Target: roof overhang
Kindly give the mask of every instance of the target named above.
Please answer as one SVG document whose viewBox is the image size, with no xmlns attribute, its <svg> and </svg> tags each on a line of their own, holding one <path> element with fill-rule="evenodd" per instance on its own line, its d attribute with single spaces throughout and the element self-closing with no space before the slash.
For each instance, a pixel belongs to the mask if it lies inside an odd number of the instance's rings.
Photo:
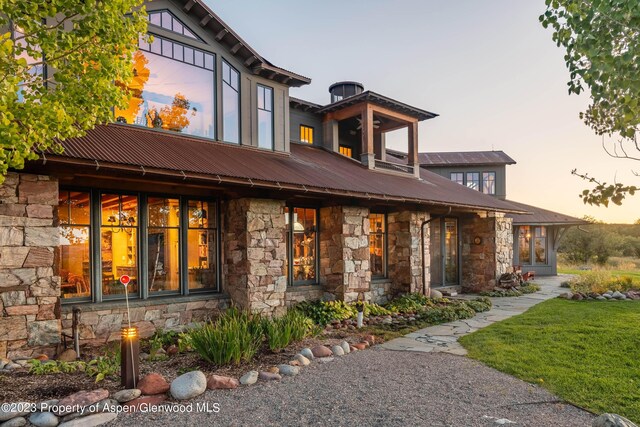
<svg viewBox="0 0 640 427">
<path fill-rule="evenodd" d="M 439 115 L 422 109 L 420 109 L 370 91 L 366 91 L 360 94 L 345 98 L 339 101 L 320 108 L 317 112 L 323 114 L 335 114 L 348 108 L 360 104 L 369 103 L 383 107 L 417 121 L 421 121 L 434 118 Z"/>
</svg>

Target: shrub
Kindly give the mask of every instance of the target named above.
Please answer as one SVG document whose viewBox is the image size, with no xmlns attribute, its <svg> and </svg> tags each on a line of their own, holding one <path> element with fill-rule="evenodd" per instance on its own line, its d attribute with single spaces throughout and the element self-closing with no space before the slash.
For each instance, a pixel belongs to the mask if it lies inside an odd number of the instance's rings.
<svg viewBox="0 0 640 427">
<path fill-rule="evenodd" d="M 464 302 L 442 306 L 431 307 L 423 311 L 419 316 L 422 319 L 430 323 L 441 323 L 474 317 L 476 313 L 472 307 Z"/>
<path fill-rule="evenodd" d="M 615 276 L 606 271 L 600 270 L 595 270 L 586 273 L 573 279 L 571 283 L 571 288 L 572 292 L 587 293 L 597 293 L 601 294 L 608 291 L 615 291 L 626 292 L 632 289 L 636 289 L 640 288 L 640 282 L 630 276 Z"/>
<path fill-rule="evenodd" d="M 480 297 L 473 300 L 465 301 L 465 305 L 466 304 L 477 313 L 481 312 L 485 312 L 491 309 L 492 304 L 489 298 L 485 297 Z"/>
<path fill-rule="evenodd" d="M 523 295 L 523 293 L 517 290 L 513 289 L 505 289 L 503 290 L 497 290 L 480 292 L 479 294 L 482 296 L 489 297 L 518 297 Z"/>
<path fill-rule="evenodd" d="M 410 294 L 406 294 L 395 299 L 388 303 L 386 307 L 389 311 L 399 313 L 415 313 L 424 310 L 425 308 L 430 302 L 429 298 L 428 298 L 421 294 L 417 293 L 412 293 Z"/>
<path fill-rule="evenodd" d="M 273 351 L 278 351 L 285 348 L 292 342 L 299 341 L 303 339 L 311 333 L 313 329 L 313 321 L 298 310 L 289 310 L 284 316 L 274 319 L 263 319 L 263 329 L 266 336 L 269 348 Z"/>
<path fill-rule="evenodd" d="M 312 319 L 315 323 L 323 326 L 328 324 L 333 320 L 344 320 L 357 316 L 357 311 L 354 306 L 348 304 L 343 301 L 305 301 L 296 305 L 296 309 L 303 313 L 306 316 Z"/>
<path fill-rule="evenodd" d="M 519 290 L 522 294 L 529 294 L 537 292 L 541 289 L 539 285 L 532 283 L 528 284 L 527 284 L 520 287 Z"/>
<path fill-rule="evenodd" d="M 262 341 L 263 333 L 263 326 L 260 318 L 234 308 L 230 308 L 215 321 L 211 321 L 193 329 L 189 333 L 192 347 L 202 358 L 210 363 L 218 365 L 237 364 L 243 361 L 248 361 L 252 359 L 259 349 Z"/>
</svg>

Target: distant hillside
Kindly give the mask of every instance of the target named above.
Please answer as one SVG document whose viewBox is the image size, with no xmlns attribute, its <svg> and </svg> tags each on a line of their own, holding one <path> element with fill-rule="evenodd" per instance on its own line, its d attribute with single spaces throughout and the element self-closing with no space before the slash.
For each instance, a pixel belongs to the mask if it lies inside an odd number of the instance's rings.
<svg viewBox="0 0 640 427">
<path fill-rule="evenodd" d="M 563 236 L 557 251 L 563 254 L 567 262 L 576 264 L 593 262 L 599 264 L 605 264 L 610 257 L 617 256 L 640 258 L 640 225 L 632 224 L 604 224 L 596 223 L 569 229 Z"/>
</svg>

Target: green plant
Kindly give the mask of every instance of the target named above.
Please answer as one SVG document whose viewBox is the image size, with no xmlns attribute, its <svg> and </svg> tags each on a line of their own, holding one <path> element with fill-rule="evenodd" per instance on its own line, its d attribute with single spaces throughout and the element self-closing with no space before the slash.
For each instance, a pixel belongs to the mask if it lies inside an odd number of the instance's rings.
<svg viewBox="0 0 640 427">
<path fill-rule="evenodd" d="M 399 297 L 395 299 L 388 303 L 385 307 L 389 311 L 397 313 L 415 313 L 424 310 L 429 303 L 430 299 L 421 294 L 417 293 L 411 293 Z"/>
<path fill-rule="evenodd" d="M 533 283 L 529 283 L 524 285 L 519 288 L 519 291 L 523 294 L 529 294 L 537 292 L 541 289 L 539 285 Z"/>
<path fill-rule="evenodd" d="M 365 303 L 364 306 L 364 315 L 365 317 L 376 316 L 380 316 L 389 315 L 393 313 L 389 310 L 377 304 L 373 303 Z"/>
<path fill-rule="evenodd" d="M 120 348 L 119 346 L 106 351 L 105 356 L 99 356 L 86 363 L 84 370 L 89 377 L 95 377 L 95 382 L 98 383 L 108 377 L 116 375 L 120 369 L 121 357 Z"/>
<path fill-rule="evenodd" d="M 480 292 L 479 295 L 486 297 L 518 297 L 523 295 L 523 293 L 518 290 L 514 289 L 503 289 L 505 290 L 500 290 L 486 291 Z"/>
<path fill-rule="evenodd" d="M 479 297 L 473 300 L 465 301 L 465 304 L 471 308 L 477 313 L 481 312 L 485 312 L 491 309 L 492 304 L 489 298 L 485 297 Z"/>
<path fill-rule="evenodd" d="M 230 308 L 215 321 L 211 321 L 193 329 L 189 332 L 193 349 L 207 362 L 218 365 L 237 364 L 243 361 L 250 361 L 257 352 L 261 344 L 263 335 L 261 318 L 235 308 Z"/>
<path fill-rule="evenodd" d="M 273 351 L 278 351 L 288 346 L 291 342 L 300 341 L 309 335 L 314 325 L 312 320 L 306 316 L 301 311 L 293 309 L 288 311 L 283 317 L 272 319 L 263 319 L 263 326 L 269 348 Z"/>
<path fill-rule="evenodd" d="M 179 333 L 177 342 L 178 350 L 180 353 L 191 351 L 193 350 L 192 346 L 191 335 L 187 332 L 183 332 Z"/>
<path fill-rule="evenodd" d="M 65 362 L 63 361 L 48 360 L 43 362 L 37 359 L 32 359 L 27 362 L 29 365 L 29 373 L 36 375 L 43 375 L 63 373 L 72 373 L 80 371 L 84 371 L 86 367 L 86 363 L 82 361 Z"/>
</svg>

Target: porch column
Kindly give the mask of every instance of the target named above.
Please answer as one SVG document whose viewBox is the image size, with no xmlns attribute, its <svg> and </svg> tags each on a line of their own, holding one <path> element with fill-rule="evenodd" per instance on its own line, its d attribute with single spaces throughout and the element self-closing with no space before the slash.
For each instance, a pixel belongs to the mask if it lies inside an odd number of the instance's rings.
<svg viewBox="0 0 640 427">
<path fill-rule="evenodd" d="M 361 163 L 365 165 L 370 169 L 374 169 L 375 165 L 374 143 L 373 126 L 373 108 L 369 105 L 365 105 L 361 114 L 362 127 L 361 131 L 362 135 L 361 152 Z"/>
<path fill-rule="evenodd" d="M 328 120 L 323 123 L 323 143 L 324 147 L 334 152 L 339 152 L 339 129 L 337 120 Z"/>
<path fill-rule="evenodd" d="M 429 255 L 428 234 L 422 242 L 421 224 L 431 216 L 426 212 L 404 210 L 387 214 L 388 238 L 388 275 L 392 283 L 392 294 L 414 292 L 423 293 L 424 287 L 423 276 L 427 282 L 431 279 L 428 274 L 429 262 Z M 423 272 L 423 256 L 425 260 L 424 266 L 427 272 Z"/>
<path fill-rule="evenodd" d="M 418 153 L 418 121 L 408 123 L 408 164 L 414 167 L 414 175 L 418 178 L 420 175 Z"/>
</svg>

